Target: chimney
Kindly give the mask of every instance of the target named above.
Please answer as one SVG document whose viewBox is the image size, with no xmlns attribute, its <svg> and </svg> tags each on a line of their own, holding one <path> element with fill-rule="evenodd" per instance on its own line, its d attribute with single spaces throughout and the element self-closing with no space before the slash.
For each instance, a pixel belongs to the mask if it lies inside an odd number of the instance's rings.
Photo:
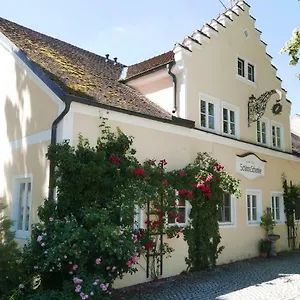
<svg viewBox="0 0 300 300">
<path fill-rule="evenodd" d="M 117 63 L 117 57 L 114 57 L 114 65 L 118 64 Z"/>
<path fill-rule="evenodd" d="M 105 62 L 108 62 L 109 58 L 109 54 L 104 55 L 106 56 L 106 58 Z"/>
</svg>

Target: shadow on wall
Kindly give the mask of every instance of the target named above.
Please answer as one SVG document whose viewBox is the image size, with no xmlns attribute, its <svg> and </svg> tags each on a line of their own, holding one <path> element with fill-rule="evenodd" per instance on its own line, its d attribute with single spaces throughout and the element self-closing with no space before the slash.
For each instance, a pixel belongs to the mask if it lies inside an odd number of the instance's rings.
<svg viewBox="0 0 300 300">
<path fill-rule="evenodd" d="M 18 201 L 18 192 L 16 176 L 20 178 L 25 178 L 32 175 L 32 183 L 31 204 L 31 221 L 36 222 L 37 207 L 43 202 L 48 186 L 48 162 L 45 157 L 50 139 L 49 134 L 49 141 L 38 143 L 28 143 L 28 139 L 24 138 L 39 132 L 39 124 L 35 117 L 39 114 L 47 114 L 47 109 L 45 106 L 43 110 L 34 108 L 34 105 L 43 99 L 40 99 L 41 90 L 37 95 L 36 92 L 40 90 L 36 83 L 31 79 L 26 70 L 14 58 L 14 65 L 10 64 L 8 73 L 9 77 L 6 81 L 6 86 L 3 87 L 6 95 L 4 109 L 4 129 L 6 126 L 6 136 L 3 132 L 6 143 L 6 154 L 3 160 L 4 183 L 3 184 L 4 193 L 9 209 L 8 213 L 11 217 L 13 202 Z M 51 129 L 51 123 L 47 128 Z"/>
</svg>

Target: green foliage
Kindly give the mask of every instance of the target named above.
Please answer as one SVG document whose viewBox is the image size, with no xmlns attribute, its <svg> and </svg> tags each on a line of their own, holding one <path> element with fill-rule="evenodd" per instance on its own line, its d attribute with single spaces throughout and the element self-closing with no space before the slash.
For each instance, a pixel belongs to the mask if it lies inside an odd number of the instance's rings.
<svg viewBox="0 0 300 300">
<path fill-rule="evenodd" d="M 12 221 L 5 216 L 4 213 L 6 206 L 4 199 L 0 199 L 0 296 L 5 294 L 17 286 L 18 286 L 21 275 L 20 262 L 20 257 L 21 253 L 14 239 L 15 235 L 10 229 L 12 225 Z"/>
<path fill-rule="evenodd" d="M 299 61 L 299 57 L 300 41 L 300 29 L 297 29 L 295 28 L 292 33 L 292 37 L 287 41 L 285 46 L 282 48 L 281 53 L 285 53 L 287 52 L 290 58 L 289 64 L 293 66 L 297 65 Z M 297 74 L 297 77 L 299 77 L 299 74 Z"/>
<path fill-rule="evenodd" d="M 261 239 L 259 243 L 259 249 L 261 253 L 267 253 L 271 250 L 272 242 L 269 240 L 267 240 Z"/>
<path fill-rule="evenodd" d="M 296 207 L 300 205 L 300 185 L 296 184 L 292 184 L 288 185 L 287 180 L 284 174 L 283 174 L 282 178 L 284 194 L 284 210 L 286 217 L 286 222 L 287 226 L 292 227 L 296 226 L 295 225 L 295 219 Z"/>
<path fill-rule="evenodd" d="M 272 214 L 267 212 L 263 212 L 265 213 L 261 216 L 261 219 L 260 226 L 263 227 L 266 232 L 272 231 L 274 228 L 276 224 L 272 217 Z"/>
<path fill-rule="evenodd" d="M 207 153 L 199 153 L 195 161 L 183 169 L 178 171 L 174 171 L 172 175 L 174 184 L 179 189 L 179 193 L 183 199 L 187 199 L 191 203 L 190 222 L 183 232 L 184 238 L 187 242 L 189 247 L 188 252 L 188 256 L 186 260 L 188 266 L 188 270 L 195 271 L 215 265 L 218 257 L 224 247 L 219 247 L 221 239 L 219 231 L 219 206 L 222 205 L 223 193 L 227 192 L 234 195 L 238 198 L 240 198 L 239 181 L 224 171 L 222 166 L 214 159 L 210 157 Z"/>
</svg>

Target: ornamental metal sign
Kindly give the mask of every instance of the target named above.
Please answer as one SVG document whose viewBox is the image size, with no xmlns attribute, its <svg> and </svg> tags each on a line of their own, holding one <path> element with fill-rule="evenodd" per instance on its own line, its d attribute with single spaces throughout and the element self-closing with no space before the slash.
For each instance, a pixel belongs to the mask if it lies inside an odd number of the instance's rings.
<svg viewBox="0 0 300 300">
<path fill-rule="evenodd" d="M 264 176 L 265 172 L 265 167 L 266 161 L 259 158 L 256 154 L 252 153 L 247 153 L 243 155 L 237 155 L 236 160 L 236 172 L 241 174 L 248 179 L 253 180 Z"/>
<path fill-rule="evenodd" d="M 274 90 L 267 91 L 261 95 L 257 98 L 252 94 L 249 98 L 248 105 L 248 127 L 250 127 L 252 123 L 259 121 L 264 114 L 266 109 L 267 104 L 271 97 L 272 96 L 277 93 L 279 95 L 279 99 L 277 99 L 275 104 L 273 105 L 272 109 L 272 113 L 275 115 L 279 115 L 282 111 L 282 105 L 280 102 L 282 98 L 282 92 L 279 90 L 272 89 Z"/>
</svg>

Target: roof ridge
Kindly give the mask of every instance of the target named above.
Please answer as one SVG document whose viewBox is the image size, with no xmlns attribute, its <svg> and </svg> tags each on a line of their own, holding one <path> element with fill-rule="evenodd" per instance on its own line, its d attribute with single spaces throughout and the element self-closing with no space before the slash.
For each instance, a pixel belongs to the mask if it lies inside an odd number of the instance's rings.
<svg viewBox="0 0 300 300">
<path fill-rule="evenodd" d="M 106 59 L 105 57 L 98 54 L 89 50 L 82 48 L 64 40 L 54 37 L 44 33 L 38 31 L 28 27 L 22 25 L 10 20 L 0 17 L 0 22 L 2 19 L 2 21 L 10 23 L 22 28 L 27 31 L 30 31 L 35 34 L 41 36 L 45 38 L 64 43 L 81 51 L 83 51 L 87 53 L 95 56 L 102 59 Z M 119 62 L 115 63 L 123 67 L 125 67 L 127 66 Z M 111 62 L 115 62 L 113 60 L 109 59 Z M 1 33 L 1 29 L 0 27 L 0 31 Z"/>
<path fill-rule="evenodd" d="M 160 54 L 156 55 L 152 57 L 139 62 L 128 66 L 129 67 L 133 67 L 142 63 L 144 63 L 153 59 L 154 59 L 158 57 L 162 57 L 160 56 L 166 55 L 174 51 L 172 50 L 168 50 L 170 51 L 166 51 Z"/>
</svg>

